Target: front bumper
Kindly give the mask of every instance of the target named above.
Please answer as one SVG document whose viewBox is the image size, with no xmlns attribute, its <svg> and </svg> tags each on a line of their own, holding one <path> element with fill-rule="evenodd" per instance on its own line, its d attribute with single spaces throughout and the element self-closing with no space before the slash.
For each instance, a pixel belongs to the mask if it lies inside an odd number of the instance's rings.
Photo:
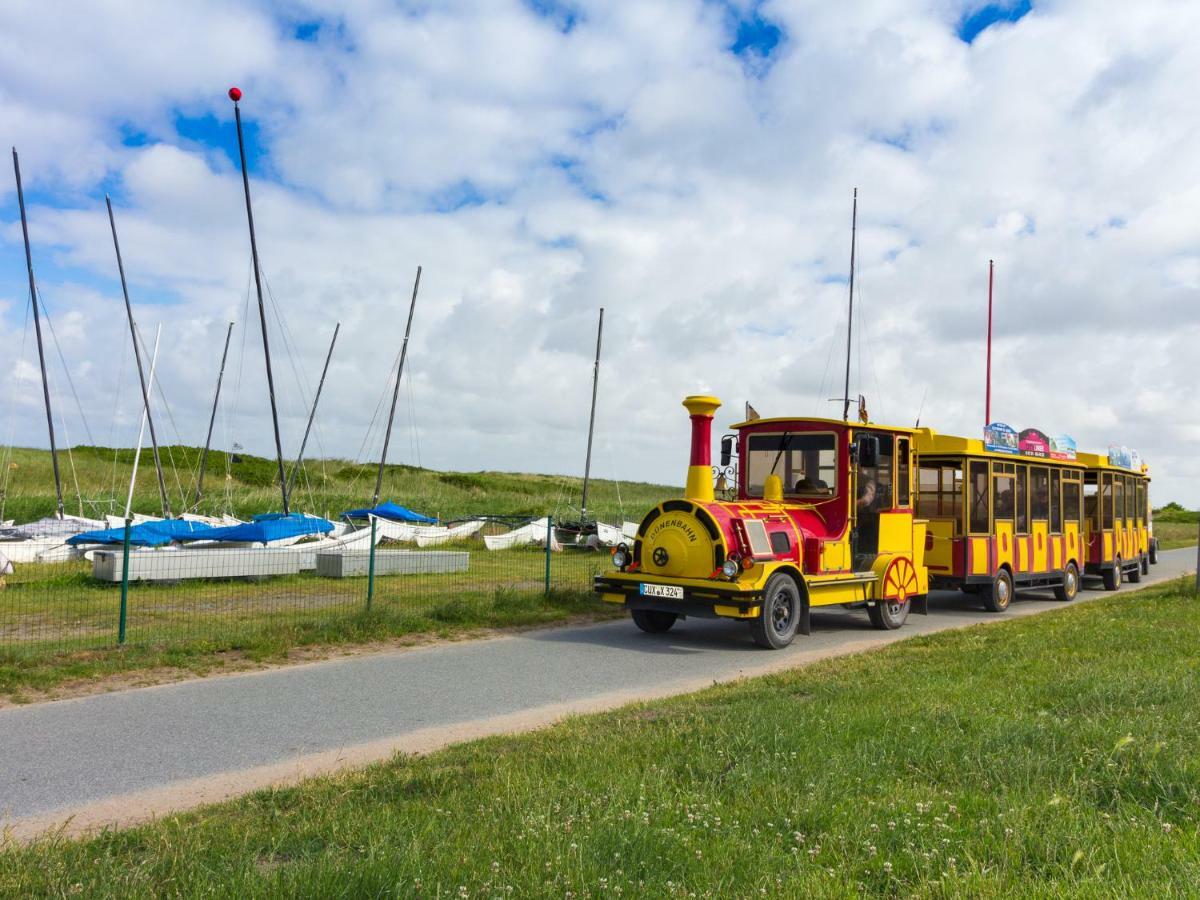
<svg viewBox="0 0 1200 900">
<path fill-rule="evenodd" d="M 703 618 L 747 618 L 756 615 L 761 601 L 762 589 L 736 583 L 686 579 L 672 580 L 642 577 L 635 574 L 612 574 L 595 576 L 593 584 L 595 592 L 606 602 L 620 602 L 629 610 L 653 610 L 673 613 L 682 617 L 691 616 Z M 684 596 L 680 599 L 644 596 L 639 592 L 642 583 L 668 585 L 682 588 Z"/>
</svg>

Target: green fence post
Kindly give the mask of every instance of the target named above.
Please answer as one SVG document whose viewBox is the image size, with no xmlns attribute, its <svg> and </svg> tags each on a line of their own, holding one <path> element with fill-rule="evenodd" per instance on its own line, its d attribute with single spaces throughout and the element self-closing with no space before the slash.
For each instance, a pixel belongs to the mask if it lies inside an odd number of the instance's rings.
<svg viewBox="0 0 1200 900">
<path fill-rule="evenodd" d="M 127 616 L 129 559 L 132 519 L 126 519 L 124 527 L 123 544 L 122 579 L 121 584 L 118 639 L 119 645 L 124 644 L 126 639 Z"/>
<path fill-rule="evenodd" d="M 544 578 L 545 586 L 545 593 L 548 597 L 551 589 L 551 559 L 553 536 L 553 520 L 552 516 L 547 516 L 547 534 L 545 548 L 545 574 Z"/>
<path fill-rule="evenodd" d="M 376 519 L 373 515 L 371 518 L 371 533 L 369 557 L 368 582 L 367 603 L 367 609 L 369 612 L 372 606 L 374 589 L 375 573 L 376 535 Z"/>
</svg>

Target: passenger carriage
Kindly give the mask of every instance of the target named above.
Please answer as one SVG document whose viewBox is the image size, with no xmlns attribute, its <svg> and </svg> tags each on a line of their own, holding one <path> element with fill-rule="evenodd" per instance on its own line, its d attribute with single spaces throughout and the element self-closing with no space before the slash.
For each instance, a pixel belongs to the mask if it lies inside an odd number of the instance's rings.
<svg viewBox="0 0 1200 900">
<path fill-rule="evenodd" d="M 1079 458 L 1086 466 L 1085 481 L 1086 551 L 1085 574 L 1101 578 L 1105 590 L 1118 590 L 1123 581 L 1139 582 L 1142 576 L 1149 573 L 1149 565 L 1157 561 L 1157 546 L 1152 537 L 1148 469 L 1144 464 L 1125 466 L 1099 454 L 1080 453 Z"/>
<path fill-rule="evenodd" d="M 918 460 L 917 513 L 930 523 L 925 559 L 932 587 L 963 590 L 978 595 L 987 609 L 998 613 L 1008 608 L 1017 590 L 1050 586 L 1059 600 L 1070 601 L 1078 592 L 1085 559 L 1085 538 L 1081 500 L 1086 467 L 1082 461 L 994 452 L 981 440 L 940 434 L 927 428 L 914 434 Z"/>
<path fill-rule="evenodd" d="M 913 429 L 813 418 L 772 418 L 741 422 L 722 443 L 722 467 L 730 464 L 736 442 L 736 483 L 729 501 L 714 498 L 710 424 L 720 402 L 714 397 L 694 396 L 684 400 L 692 421 L 691 456 L 684 498 L 661 503 L 643 518 L 632 546 L 619 546 L 612 555 L 616 570 L 596 577 L 594 588 L 603 600 L 624 605 L 640 628 L 649 632 L 665 632 L 680 618 L 691 616 L 737 619 L 748 622 L 757 644 L 774 649 L 788 645 L 797 633 L 809 634 L 812 607 L 843 605 L 865 608 L 876 628 L 900 628 L 913 607 L 924 613 L 928 583 L 925 565 L 925 522 L 916 518 L 912 503 Z"/>
</svg>

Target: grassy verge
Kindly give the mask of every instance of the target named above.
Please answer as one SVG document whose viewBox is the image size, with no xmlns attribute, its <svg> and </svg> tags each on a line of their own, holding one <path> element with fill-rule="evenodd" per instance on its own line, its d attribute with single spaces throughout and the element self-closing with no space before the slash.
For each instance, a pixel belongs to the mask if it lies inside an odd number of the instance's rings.
<svg viewBox="0 0 1200 900">
<path fill-rule="evenodd" d="M 471 544 L 468 572 L 378 576 L 369 610 L 366 578 L 329 579 L 310 572 L 261 580 L 200 580 L 177 583 L 131 583 L 127 599 L 127 644 L 118 646 L 120 586 L 95 581 L 87 561 L 21 566 L 0 592 L 0 695 L 17 702 L 57 695 L 65 685 L 74 691 L 78 682 L 153 671 L 155 680 L 171 676 L 170 669 L 200 675 L 231 666 L 284 660 L 294 651 L 384 641 L 412 635 L 444 636 L 477 630 L 551 623 L 585 615 L 595 617 L 605 615 L 588 593 L 593 574 L 607 563 L 607 555 L 583 551 L 556 552 L 551 559 L 551 595 L 545 596 L 545 553 L 536 546 L 489 552 Z M 380 555 L 401 551 L 381 548 Z"/>
<path fill-rule="evenodd" d="M 414 896 L 1001 896 L 1158 896 L 1189 893 L 1200 883 L 1200 716 L 1200 661 L 1195 652 L 1195 598 L 1182 582 L 1129 595 L 1118 595 L 1024 620 L 918 638 L 874 652 L 605 715 L 580 718 L 535 734 L 476 742 L 422 758 L 400 758 L 355 774 L 317 780 L 82 842 L 50 840 L 0 853 L 0 893 L 134 897 L 160 894 Z"/>
<path fill-rule="evenodd" d="M 1185 547 L 1193 547 L 1197 545 L 1198 525 L 1194 522 L 1181 522 L 1169 521 L 1161 522 L 1155 519 L 1154 526 L 1154 533 L 1159 543 L 1160 549 L 1167 550 Z"/>
</svg>

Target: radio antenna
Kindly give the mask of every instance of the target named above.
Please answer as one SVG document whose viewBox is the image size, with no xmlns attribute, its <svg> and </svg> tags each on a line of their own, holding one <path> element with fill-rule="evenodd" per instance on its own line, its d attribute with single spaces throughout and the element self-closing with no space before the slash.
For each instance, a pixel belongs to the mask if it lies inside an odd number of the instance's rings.
<svg viewBox="0 0 1200 900">
<path fill-rule="evenodd" d="M 928 387 L 926 387 L 923 393 L 914 428 L 920 428 L 920 423 L 921 415 L 928 391 Z"/>
<path fill-rule="evenodd" d="M 855 266 L 856 248 L 857 188 L 854 188 L 853 194 L 852 217 L 852 234 L 849 279 L 849 301 L 847 331 L 847 342 L 844 395 L 843 420 L 848 421 L 850 402 L 849 386 L 851 363 L 851 351 Z"/>
</svg>

